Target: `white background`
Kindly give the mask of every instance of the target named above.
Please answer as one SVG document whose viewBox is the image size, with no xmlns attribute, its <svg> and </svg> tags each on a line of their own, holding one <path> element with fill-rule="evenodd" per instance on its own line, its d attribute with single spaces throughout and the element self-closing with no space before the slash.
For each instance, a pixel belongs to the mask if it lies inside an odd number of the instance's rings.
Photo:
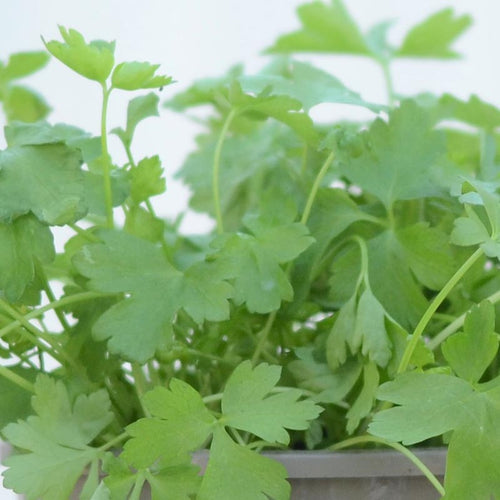
<svg viewBox="0 0 500 500">
<path fill-rule="evenodd" d="M 1 58 L 6 59 L 10 52 L 43 49 L 40 34 L 47 40 L 59 38 L 57 24 L 78 29 L 88 39 L 117 40 L 116 60 L 146 60 L 153 63 L 161 63 L 163 72 L 174 77 L 178 83 L 166 88 L 160 96 L 164 100 L 197 78 L 219 75 L 235 62 L 244 62 L 249 71 L 257 69 L 268 60 L 258 54 L 273 42 L 277 35 L 299 28 L 294 9 L 302 2 L 298 0 L 84 0 L 2 0 L 0 22 Z M 455 48 L 464 55 L 464 59 L 445 63 L 428 61 L 399 61 L 394 64 L 393 71 L 396 92 L 410 94 L 425 90 L 436 93 L 447 91 L 466 99 L 471 93 L 500 106 L 500 33 L 498 26 L 500 3 L 496 0 L 422 0 L 415 2 L 396 0 L 345 0 L 347 7 L 364 30 L 386 18 L 397 20 L 390 33 L 393 43 L 400 41 L 406 29 L 440 8 L 453 6 L 458 13 L 470 13 L 476 21 L 469 32 L 456 43 Z M 95 134 L 99 133 L 100 98 L 98 85 L 77 75 L 54 59 L 46 69 L 26 82 L 44 95 L 54 110 L 50 117 L 51 122 L 67 122 L 81 127 Z M 166 110 L 161 110 L 161 119 L 149 119 L 139 126 L 133 147 L 136 158 L 159 153 L 169 179 L 193 145 L 194 134 L 199 130 L 193 123 Z M 329 70 L 349 87 L 361 93 L 366 99 L 381 102 L 385 100 L 385 91 L 380 70 L 369 60 L 342 56 L 316 57 L 299 56 L 314 61 Z M 176 214 L 186 206 L 187 191 L 176 183 L 169 180 L 168 192 L 157 199 L 157 208 L 166 216 Z M 112 98 L 109 115 L 109 127 L 124 126 L 126 99 L 139 94 L 118 91 Z M 187 219 L 185 230 L 194 231 L 208 223 L 204 218 L 194 217 Z M 110 139 L 110 146 L 119 159 L 124 159 L 117 141 Z M 332 107 L 332 119 L 345 114 L 347 110 Z M 17 498 L 0 487 L 0 499 Z"/>
</svg>

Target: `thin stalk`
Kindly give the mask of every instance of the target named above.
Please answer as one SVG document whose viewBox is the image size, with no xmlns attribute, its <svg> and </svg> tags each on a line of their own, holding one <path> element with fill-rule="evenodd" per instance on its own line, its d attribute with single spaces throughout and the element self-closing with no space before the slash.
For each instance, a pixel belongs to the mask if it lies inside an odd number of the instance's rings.
<svg viewBox="0 0 500 500">
<path fill-rule="evenodd" d="M 102 83 L 103 96 L 101 118 L 101 143 L 103 163 L 102 161 L 103 169 L 103 183 L 106 212 L 107 227 L 112 229 L 114 227 L 112 198 L 111 175 L 111 163 L 108 150 L 107 137 L 107 111 L 109 98 L 112 88 L 108 89 L 105 83 Z"/>
<path fill-rule="evenodd" d="M 135 381 L 134 385 L 143 411 L 146 417 L 152 417 L 149 411 L 146 407 L 143 402 L 143 397 L 147 390 L 148 381 L 147 380 L 141 366 L 137 363 L 132 363 L 132 374 Z"/>
<path fill-rule="evenodd" d="M 379 61 L 382 69 L 383 74 L 386 87 L 388 105 L 392 108 L 394 105 L 395 96 L 394 91 L 393 82 L 390 70 L 390 66 L 388 61 Z"/>
<path fill-rule="evenodd" d="M 128 432 L 124 432 L 106 443 L 99 448 L 99 450 L 103 451 L 107 451 L 107 450 L 112 448 L 121 442 L 129 436 Z"/>
<path fill-rule="evenodd" d="M 221 154 L 224 141 L 231 123 L 237 113 L 237 109 L 233 107 L 227 116 L 224 122 L 215 148 L 213 162 L 213 176 L 212 183 L 214 208 L 218 233 L 222 234 L 224 231 L 221 208 L 219 179 L 220 175 L 220 166 Z"/>
<path fill-rule="evenodd" d="M 35 391 L 34 385 L 23 377 L 17 374 L 5 366 L 0 365 L 0 375 L 16 385 L 28 391 L 29 392 L 34 393 Z"/>
<path fill-rule="evenodd" d="M 330 166 L 333 161 L 335 155 L 333 151 L 332 151 L 327 158 L 323 164 L 319 172 L 316 177 L 310 192 L 300 221 L 302 224 L 306 224 L 309 218 L 311 210 L 321 183 L 328 170 Z"/>
<path fill-rule="evenodd" d="M 397 371 L 398 374 L 406 371 L 414 351 L 425 329 L 436 311 L 451 291 L 455 286 L 472 266 L 483 254 L 483 250 L 479 247 L 462 265 L 455 273 L 441 290 L 431 303 L 425 312 L 417 325 L 409 342 L 405 350 Z"/>
<path fill-rule="evenodd" d="M 81 228 L 75 224 L 68 224 L 69 227 L 79 235 L 91 242 L 94 243 L 98 243 L 102 241 L 96 236 L 89 232 L 88 230 Z"/>
<path fill-rule="evenodd" d="M 140 471 L 139 471 L 136 478 L 133 489 L 129 497 L 129 500 L 140 500 L 141 495 L 143 488 L 145 480 L 144 473 Z"/>
<path fill-rule="evenodd" d="M 263 329 L 260 331 L 258 336 L 260 337 L 253 355 L 251 361 L 252 365 L 256 364 L 267 341 L 269 335 L 272 329 L 277 313 L 277 311 L 273 311 L 268 317 Z"/>
<path fill-rule="evenodd" d="M 41 316 L 46 312 L 52 310 L 56 310 L 57 308 L 77 302 L 82 302 L 87 300 L 91 300 L 95 298 L 101 298 L 115 294 L 106 294 L 95 292 L 84 292 L 59 299 L 32 311 L 21 317 L 27 321 Z M 14 320 L 8 325 L 0 329 L 0 338 L 19 327 L 23 326 L 23 322 L 20 318 Z"/>
<path fill-rule="evenodd" d="M 384 439 L 369 435 L 365 435 L 347 439 L 328 448 L 334 451 L 336 451 L 359 444 L 369 443 L 370 442 L 382 444 L 392 448 L 400 452 L 410 460 L 425 476 L 435 488 L 441 496 L 445 496 L 445 490 L 443 486 L 433 473 L 430 470 L 418 457 L 407 448 L 400 444 L 395 442 L 391 442 Z"/>
<path fill-rule="evenodd" d="M 301 175 L 303 176 L 305 174 L 307 166 L 308 146 L 306 142 L 303 147 L 301 159 Z"/>
<path fill-rule="evenodd" d="M 434 350 L 451 335 L 463 326 L 468 311 L 458 317 L 453 321 L 445 328 L 441 331 L 427 343 L 427 347 L 432 350 Z M 485 299 L 494 304 L 500 301 L 500 291 L 498 291 L 493 294 Z"/>
</svg>

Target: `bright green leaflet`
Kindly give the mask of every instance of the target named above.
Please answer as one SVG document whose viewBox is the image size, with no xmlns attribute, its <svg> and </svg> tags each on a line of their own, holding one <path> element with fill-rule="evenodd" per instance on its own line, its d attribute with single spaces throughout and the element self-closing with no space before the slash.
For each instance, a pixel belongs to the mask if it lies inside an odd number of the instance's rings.
<svg viewBox="0 0 500 500">
<path fill-rule="evenodd" d="M 85 215 L 86 211 L 83 188 L 83 174 L 80 169 L 81 157 L 78 151 L 61 144 L 49 144 L 45 145 L 12 147 L 0 152 L 0 220 L 8 221 L 31 211 L 40 221 L 53 225 L 62 225 L 77 221 Z"/>
<path fill-rule="evenodd" d="M 122 232 L 103 231 L 98 234 L 103 243 L 87 246 L 72 260 L 80 273 L 90 278 L 89 287 L 94 290 L 115 293 L 127 293 L 131 295 L 106 311 L 95 324 L 93 332 L 96 339 L 101 340 L 110 339 L 108 345 L 110 350 L 132 360 L 144 362 L 153 356 L 157 348 L 169 340 L 169 332 L 176 313 L 182 307 L 196 322 L 201 323 L 206 319 L 213 321 L 221 321 L 229 317 L 229 304 L 227 300 L 232 294 L 232 287 L 222 280 L 220 275 L 214 267 L 202 262 L 193 265 L 183 273 L 176 269 L 166 260 L 162 250 L 151 243 Z"/>
<path fill-rule="evenodd" d="M 389 212 L 396 200 L 407 200 L 435 195 L 439 194 L 439 183 L 436 173 L 441 156 L 445 153 L 444 137 L 437 131 L 432 130 L 433 123 L 425 110 L 419 107 L 412 101 L 405 101 L 391 113 L 388 123 L 378 119 L 374 121 L 365 137 L 365 148 L 361 155 L 352 158 L 341 171 L 349 180 L 377 197 L 385 206 Z"/>
<path fill-rule="evenodd" d="M 35 122 L 45 118 L 51 110 L 44 98 L 34 91 L 26 87 L 17 85 L 8 87 L 3 96 L 3 106 L 8 122 L 16 121 L 29 122 Z"/>
<path fill-rule="evenodd" d="M 287 473 L 285 468 L 279 463 L 236 444 L 222 428 L 217 428 L 214 434 L 210 452 L 210 458 L 197 498 L 199 500 L 233 500 L 237 498 L 241 500 L 266 500 L 270 497 L 276 500 L 288 500 L 290 496 L 290 486 L 286 479 Z"/>
<path fill-rule="evenodd" d="M 142 159 L 136 166 L 132 166 L 129 173 L 130 179 L 130 193 L 132 200 L 136 203 L 140 203 L 156 195 L 162 194 L 165 190 L 165 186 L 166 182 L 164 177 L 162 177 L 163 171 L 160 160 L 158 156 Z"/>
<path fill-rule="evenodd" d="M 302 29 L 292 33 L 281 36 L 268 51 L 272 53 L 289 52 L 315 52 L 348 53 L 370 56 L 370 50 L 362 34 L 340 0 L 331 0 L 329 5 L 318 1 L 302 5 L 296 10 L 302 24 Z"/>
<path fill-rule="evenodd" d="M 253 234 L 243 233 L 221 235 L 211 245 L 219 251 L 210 256 L 226 278 L 234 280 L 234 287 L 235 291 L 234 300 L 237 304 L 245 303 L 250 312 L 267 313 L 279 308 L 282 300 L 293 300 L 293 291 L 285 272 L 279 265 L 293 260 L 314 241 L 308 234 L 307 227 L 299 223 L 293 223 L 279 225 L 267 224 L 265 218 L 261 220 L 247 218 L 246 224 Z"/>
<path fill-rule="evenodd" d="M 83 37 L 77 30 L 69 29 L 59 26 L 59 30 L 64 42 L 54 41 L 44 42 L 47 49 L 50 53 L 64 64 L 86 78 L 102 83 L 104 83 L 110 74 L 114 64 L 114 55 L 115 43 L 96 40 L 87 43 Z"/>
<path fill-rule="evenodd" d="M 30 51 L 28 52 L 20 52 L 10 55 L 6 65 L 0 68 L 0 81 L 9 81 L 23 78 L 43 68 L 49 62 L 49 57 L 47 53 L 40 51 Z"/>
<path fill-rule="evenodd" d="M 0 223 L 0 287 L 7 299 L 14 302 L 21 298 L 26 289 L 35 278 L 36 262 L 47 264 L 53 261 L 55 253 L 52 234 L 47 226 L 41 223 L 33 215 L 25 215 L 10 223 Z"/>
<path fill-rule="evenodd" d="M 102 390 L 86 396 L 80 394 L 72 405 L 63 382 L 58 382 L 45 375 L 39 375 L 35 385 L 35 396 L 31 404 L 38 415 L 28 417 L 27 420 L 7 425 L 2 431 L 5 437 L 15 446 L 27 452 L 12 456 L 4 462 L 8 468 L 4 474 L 4 485 L 26 495 L 29 500 L 34 500 L 40 497 L 52 500 L 67 500 L 76 482 L 85 468 L 91 462 L 100 459 L 102 452 L 98 449 L 89 448 L 88 444 L 111 422 L 113 416 L 109 409 L 110 403 L 106 392 Z"/>
<path fill-rule="evenodd" d="M 170 77 L 155 74 L 159 66 L 151 64 L 147 62 L 125 62 L 117 65 L 113 71 L 111 78 L 112 87 L 130 91 L 142 89 L 157 88 L 165 86 L 173 83 L 172 78 Z"/>
<path fill-rule="evenodd" d="M 389 382 L 380 387 L 378 398 L 401 405 L 376 414 L 368 429 L 372 434 L 393 441 L 401 441 L 406 444 L 412 444 L 447 432 L 452 431 L 448 452 L 447 470 L 445 477 L 446 498 L 461 500 L 467 500 L 471 498 L 487 499 L 500 493 L 500 481 L 496 472 L 499 456 L 500 433 L 496 424 L 500 413 L 500 392 L 498 380 L 477 389 L 464 380 L 447 375 L 419 373 L 405 373 L 392 382 Z"/>
<path fill-rule="evenodd" d="M 144 399 L 144 404 L 154 417 L 142 419 L 128 426 L 127 430 L 132 437 L 125 445 L 122 457 L 130 464 L 138 468 L 148 467 L 159 460 L 162 468 L 169 466 L 189 463 L 190 459 L 189 453 L 200 447 L 212 431 L 216 420 L 207 409 L 197 391 L 183 381 L 173 379 L 170 383 L 169 389 L 158 387 L 147 393 Z"/>
<path fill-rule="evenodd" d="M 154 93 L 150 93 L 144 96 L 139 96 L 130 100 L 127 107 L 127 117 L 125 130 L 121 128 L 116 128 L 110 131 L 111 133 L 115 133 L 122 141 L 126 147 L 129 147 L 132 141 L 136 127 L 141 121 L 149 117 L 159 116 L 158 107 L 159 97 Z"/>
<path fill-rule="evenodd" d="M 299 389 L 291 390 L 273 395 L 267 395 L 277 383 L 281 374 L 281 368 L 263 363 L 252 369 L 251 361 L 247 360 L 240 364 L 234 371 L 226 385 L 222 401 L 223 420 L 224 424 L 256 435 L 269 442 L 275 442 L 283 444 L 289 444 L 289 436 L 285 429 L 308 429 L 309 421 L 315 419 L 322 410 L 311 401 L 297 401 L 302 393 Z"/>
<path fill-rule="evenodd" d="M 467 315 L 464 324 L 464 332 L 459 332 L 448 338 L 441 348 L 444 356 L 452 368 L 458 376 L 472 383 L 478 382 L 486 369 L 493 360 L 498 350 L 500 340 L 495 332 L 495 314 L 493 306 L 490 302 L 484 301 L 471 309 Z"/>
<path fill-rule="evenodd" d="M 458 37 L 471 25 L 472 21 L 471 17 L 466 15 L 455 17 L 452 8 L 446 8 L 434 14 L 424 21 L 411 29 L 406 36 L 401 46 L 396 53 L 396 56 L 403 57 L 417 57 L 446 59 L 460 57 L 457 53 L 451 49 L 451 46 Z"/>
</svg>

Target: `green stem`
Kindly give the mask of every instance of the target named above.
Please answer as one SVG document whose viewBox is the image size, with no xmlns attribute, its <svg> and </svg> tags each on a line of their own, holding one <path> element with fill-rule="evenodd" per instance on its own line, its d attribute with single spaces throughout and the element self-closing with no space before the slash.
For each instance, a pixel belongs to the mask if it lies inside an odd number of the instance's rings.
<svg viewBox="0 0 500 500">
<path fill-rule="evenodd" d="M 109 98 L 112 88 L 108 89 L 105 83 L 102 83 L 103 99 L 102 103 L 101 124 L 101 142 L 102 154 L 104 198 L 105 198 L 106 215 L 107 227 L 112 229 L 114 227 L 112 198 L 111 175 L 111 163 L 108 150 L 107 137 L 107 111 Z"/>
<path fill-rule="evenodd" d="M 105 451 L 114 447 L 125 439 L 129 436 L 128 432 L 124 432 L 103 445 L 98 450 Z"/>
<path fill-rule="evenodd" d="M 48 304 L 30 312 L 22 317 L 25 321 L 41 316 L 46 312 L 50 310 L 55 310 L 60 307 L 74 303 L 89 300 L 96 298 L 101 298 L 115 294 L 106 294 L 95 292 L 81 292 L 83 293 L 76 294 L 51 302 Z M 1 338 L 10 332 L 23 325 L 23 321 L 19 318 L 0 329 L 0 338 Z"/>
<path fill-rule="evenodd" d="M 220 188 L 219 183 L 221 154 L 224 141 L 231 123 L 237 113 L 237 109 L 233 107 L 227 116 L 224 122 L 215 148 L 213 162 L 213 178 L 212 180 L 213 196 L 215 215 L 217 227 L 217 231 L 220 235 L 224 232 L 220 196 Z"/>
<path fill-rule="evenodd" d="M 260 337 L 258 342 L 254 353 L 251 360 L 252 365 L 255 365 L 259 359 L 262 351 L 266 343 L 276 317 L 278 311 L 273 311 L 268 317 L 263 329 L 262 329 L 258 335 Z"/>
<path fill-rule="evenodd" d="M 427 309 L 417 325 L 409 342 L 407 345 L 397 371 L 398 374 L 403 372 L 407 369 L 414 351 L 426 327 L 439 307 L 451 291 L 455 286 L 472 266 L 483 254 L 483 250 L 479 247 L 462 265 L 455 273 L 436 296 Z"/>
<path fill-rule="evenodd" d="M 75 224 L 68 224 L 69 227 L 79 235 L 91 242 L 94 243 L 100 243 L 101 241 L 98 237 L 91 233 L 87 230 L 81 228 Z"/>
<path fill-rule="evenodd" d="M 129 497 L 129 500 L 140 500 L 145 480 L 144 472 L 140 471 L 137 474 L 133 489 Z"/>
<path fill-rule="evenodd" d="M 7 367 L 0 365 L 0 376 L 1 376 L 7 379 L 11 382 L 28 391 L 34 393 L 35 389 L 33 384 L 21 376 L 17 374 L 11 370 Z"/>
<path fill-rule="evenodd" d="M 425 476 L 443 497 L 445 494 L 445 489 L 437 478 L 421 460 L 413 453 L 409 449 L 398 443 L 388 441 L 384 439 L 369 435 L 365 435 L 347 439 L 328 448 L 335 451 L 356 445 L 372 442 L 382 444 L 392 448 L 400 452 L 408 458 Z"/>
<path fill-rule="evenodd" d="M 451 335 L 463 326 L 468 311 L 467 311 L 450 323 L 447 327 L 442 330 L 434 337 L 428 342 L 427 346 L 430 350 L 434 350 Z M 494 304 L 500 301 L 500 291 L 498 291 L 484 299 Z"/>
<path fill-rule="evenodd" d="M 329 168 L 335 156 L 333 150 L 327 158 L 323 164 L 319 172 L 316 177 L 308 197 L 301 220 L 301 224 L 306 224 L 309 218 L 311 210 L 321 183 Z"/>
<path fill-rule="evenodd" d="M 394 91 L 393 82 L 390 70 L 390 62 L 383 60 L 380 61 L 380 63 L 383 73 L 387 93 L 388 105 L 392 108 L 394 105 L 394 96 L 395 98 Z"/>
<path fill-rule="evenodd" d="M 307 166 L 308 146 L 306 142 L 303 147 L 301 159 L 301 175 L 303 176 L 305 174 Z"/>
<path fill-rule="evenodd" d="M 137 363 L 132 363 L 132 374 L 135 381 L 135 388 L 140 401 L 141 407 L 146 417 L 151 417 L 150 413 L 146 407 L 143 402 L 143 396 L 147 391 L 147 387 L 148 383 L 144 373 L 141 366 Z"/>
</svg>

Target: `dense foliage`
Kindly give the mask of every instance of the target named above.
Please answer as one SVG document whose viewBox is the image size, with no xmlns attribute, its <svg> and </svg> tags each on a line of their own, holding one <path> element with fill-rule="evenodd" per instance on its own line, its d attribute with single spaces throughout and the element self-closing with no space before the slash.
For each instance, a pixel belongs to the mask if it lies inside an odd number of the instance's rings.
<svg viewBox="0 0 500 500">
<path fill-rule="evenodd" d="M 5 129 L 6 148 L 0 152 L 0 356 L 1 429 L 17 451 L 5 461 L 4 486 L 34 499 L 66 500 L 85 469 L 88 473 L 81 499 L 137 499 L 148 482 L 154 499 L 246 500 L 290 498 L 285 467 L 257 452 L 265 448 L 339 449 L 351 446 L 393 446 L 414 459 L 445 498 L 457 500 L 500 498 L 500 385 L 496 320 L 500 281 L 499 110 L 474 95 L 466 102 L 449 95 L 400 96 L 392 87 L 391 62 L 397 58 L 456 58 L 453 43 L 471 21 L 444 9 L 410 30 L 398 47 L 387 43 L 388 22 L 362 33 L 339 0 L 305 4 L 299 8 L 300 29 L 280 37 L 267 52 L 277 55 L 258 74 L 248 75 L 238 66 L 221 77 L 202 80 L 165 101 L 165 107 L 181 113 L 205 104 L 213 110 L 178 176 L 192 189 L 190 208 L 213 216 L 215 230 L 189 237 L 179 232 L 179 222 L 158 218 L 151 199 L 167 191 L 160 157 L 134 158 L 133 133 L 143 120 L 158 115 L 159 89 L 171 90 L 172 78 L 158 74 L 159 66 L 144 62 L 115 62 L 114 42 L 86 41 L 77 30 L 59 28 L 63 41 L 44 42 L 49 54 L 102 88 L 101 136 L 96 138 L 73 125 L 44 122 L 49 107 L 37 93 L 14 82 L 40 69 L 49 59 L 45 52 L 14 54 L 0 69 L 0 95 L 8 123 Z M 374 59 L 387 83 L 388 105 L 372 104 L 320 69 L 290 56 L 299 52 L 343 53 Z M 369 123 L 338 121 L 333 115 L 329 124 L 314 123 L 309 110 L 322 102 L 366 107 L 374 116 Z M 444 487 L 404 446 L 418 443 L 449 446 Z M 129 101 L 125 126 L 108 131 L 107 108 L 112 93 L 147 90 Z M 121 141 L 129 161 L 117 166 L 108 152 L 109 134 Z M 63 226 L 73 233 L 60 254 L 55 251 L 52 231 Z M 202 476 L 190 455 L 208 447 L 208 467 Z M 47 313 L 55 312 L 59 326 L 44 322 Z M 124 225 L 116 224 L 116 210 L 124 213 Z M 54 283 L 65 285 L 61 294 L 54 293 Z"/>
</svg>

